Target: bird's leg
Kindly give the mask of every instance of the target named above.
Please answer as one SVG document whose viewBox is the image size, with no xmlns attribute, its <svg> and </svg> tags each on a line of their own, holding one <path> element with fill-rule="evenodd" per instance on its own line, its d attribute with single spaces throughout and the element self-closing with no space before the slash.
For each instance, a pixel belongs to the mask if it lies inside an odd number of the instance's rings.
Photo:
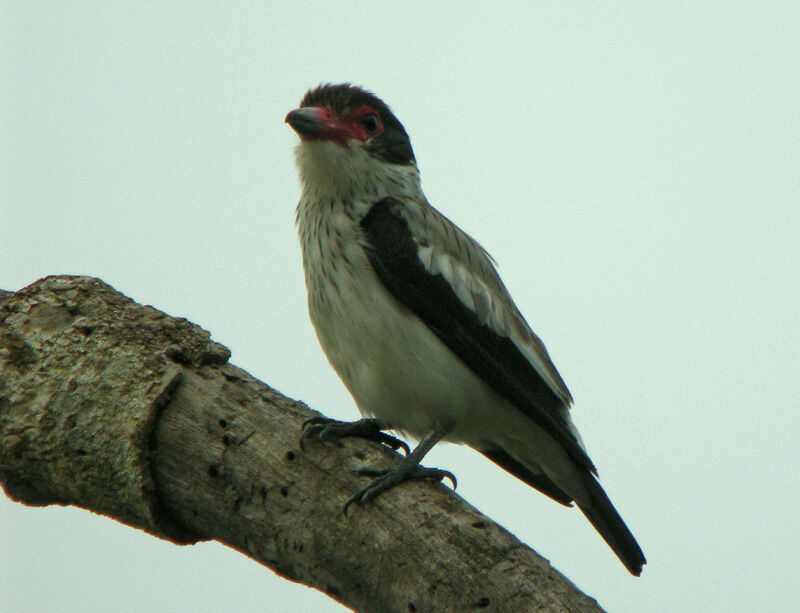
<svg viewBox="0 0 800 613">
<path fill-rule="evenodd" d="M 376 498 L 382 493 L 404 481 L 414 479 L 420 479 L 437 482 L 448 477 L 456 488 L 456 478 L 452 473 L 440 469 L 421 467 L 420 462 L 427 453 L 446 433 L 442 430 L 437 428 L 425 436 L 416 448 L 392 468 L 384 469 L 364 468 L 354 471 L 358 474 L 375 477 L 370 483 L 356 492 L 345 504 L 343 511 L 346 514 L 348 508 L 351 504 L 355 503 L 360 505 Z"/>
<path fill-rule="evenodd" d="M 366 418 L 353 422 L 343 422 L 320 416 L 316 416 L 305 421 L 302 426 L 303 430 L 299 441 L 301 449 L 305 450 L 304 443 L 310 439 L 316 439 L 322 442 L 340 439 L 346 437 L 357 437 L 375 441 L 385 445 L 395 450 L 402 448 L 407 455 L 409 451 L 409 446 L 399 439 L 383 432 L 388 426 L 377 419 L 371 418 Z"/>
</svg>

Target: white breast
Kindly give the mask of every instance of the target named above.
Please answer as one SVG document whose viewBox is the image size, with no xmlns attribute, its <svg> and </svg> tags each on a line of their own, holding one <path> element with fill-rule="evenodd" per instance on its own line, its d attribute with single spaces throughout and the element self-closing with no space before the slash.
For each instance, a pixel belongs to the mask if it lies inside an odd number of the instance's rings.
<svg viewBox="0 0 800 613">
<path fill-rule="evenodd" d="M 384 287 L 372 269 L 362 246 L 363 241 L 355 221 L 350 218 L 338 202 L 316 211 L 320 219 L 300 225 L 310 316 L 321 344 L 330 362 L 350 391 L 363 414 L 374 416 L 416 437 L 424 435 L 435 425 L 454 431 L 451 439 L 457 436 L 458 427 L 477 405 L 487 406 L 498 402 L 496 395 L 441 342 L 418 318 L 395 300 Z"/>
</svg>

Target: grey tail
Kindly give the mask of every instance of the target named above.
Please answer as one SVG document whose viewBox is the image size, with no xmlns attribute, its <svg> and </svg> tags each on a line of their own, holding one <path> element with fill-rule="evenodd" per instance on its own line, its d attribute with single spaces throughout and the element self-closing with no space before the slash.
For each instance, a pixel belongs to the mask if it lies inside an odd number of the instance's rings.
<svg viewBox="0 0 800 613">
<path fill-rule="evenodd" d="M 642 550 L 609 499 L 602 487 L 592 474 L 586 471 L 583 482 L 591 497 L 591 506 L 585 506 L 576 500 L 577 505 L 586 517 L 600 534 L 633 576 L 639 576 L 646 561 Z"/>
</svg>

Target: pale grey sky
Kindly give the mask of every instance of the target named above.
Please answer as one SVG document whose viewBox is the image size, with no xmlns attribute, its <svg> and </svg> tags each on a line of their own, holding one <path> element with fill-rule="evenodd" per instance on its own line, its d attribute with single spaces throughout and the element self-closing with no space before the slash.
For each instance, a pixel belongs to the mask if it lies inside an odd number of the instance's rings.
<svg viewBox="0 0 800 613">
<path fill-rule="evenodd" d="M 349 81 L 368 87 L 390 104 L 412 137 L 428 198 L 490 250 L 520 308 L 544 340 L 576 400 L 573 414 L 608 492 L 639 540 L 649 561 L 640 579 L 631 578 L 579 512 L 558 506 L 466 448 L 445 445 L 432 451 L 427 463 L 457 472 L 460 494 L 531 546 L 611 611 L 791 611 L 800 599 L 800 450 L 800 163 L 800 3 L 755 3 L 495 3 L 480 9 L 457 3 L 169 3 L 3 3 L 0 14 L 0 288 L 16 290 L 50 273 L 97 275 L 130 297 L 200 324 L 233 351 L 232 361 L 278 389 L 338 418 L 356 418 L 354 404 L 322 356 L 308 319 L 293 213 L 299 190 L 291 154 L 296 137 L 283 121 L 307 88 L 323 81 Z M 7 611 L 339 611 L 341 606 L 215 543 L 179 548 L 95 515 L 72 508 L 26 508 L 0 498 L 0 610 Z"/>
</svg>

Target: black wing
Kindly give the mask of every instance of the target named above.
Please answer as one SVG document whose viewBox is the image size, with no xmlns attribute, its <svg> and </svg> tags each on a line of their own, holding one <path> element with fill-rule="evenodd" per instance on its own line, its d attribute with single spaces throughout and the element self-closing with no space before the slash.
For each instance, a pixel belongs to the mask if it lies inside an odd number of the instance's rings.
<svg viewBox="0 0 800 613">
<path fill-rule="evenodd" d="M 380 280 L 395 299 L 418 316 L 443 342 L 500 395 L 508 400 L 556 440 L 580 466 L 595 473 L 594 466 L 563 417 L 566 405 L 563 395 L 559 395 L 537 371 L 532 363 L 509 336 L 500 334 L 481 318 L 460 299 L 450 281 L 441 274 L 430 274 L 419 256 L 419 245 L 410 229 L 400 201 L 387 197 L 376 203 L 362 220 L 361 225 L 367 242 L 366 249 L 369 260 Z M 472 241 L 453 225 L 448 222 L 444 228 L 451 240 Z M 554 491 L 544 492 L 557 500 L 564 498 Z M 479 254 L 486 257 L 478 246 Z M 503 287 L 498 278 L 496 283 Z"/>
</svg>

